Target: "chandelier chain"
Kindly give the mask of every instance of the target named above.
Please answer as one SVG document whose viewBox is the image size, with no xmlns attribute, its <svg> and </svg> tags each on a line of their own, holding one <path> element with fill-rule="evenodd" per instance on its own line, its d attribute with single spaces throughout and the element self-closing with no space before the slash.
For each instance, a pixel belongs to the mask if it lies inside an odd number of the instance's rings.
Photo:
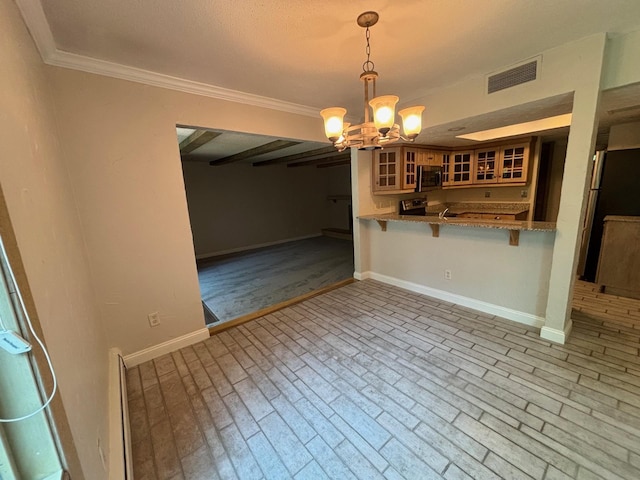
<svg viewBox="0 0 640 480">
<path fill-rule="evenodd" d="M 366 62 L 363 63 L 363 71 L 365 72 L 369 72 L 373 71 L 375 67 L 374 63 L 370 59 L 370 51 L 371 53 L 370 44 L 370 30 L 368 26 L 366 28 L 366 52 L 367 58 Z"/>
</svg>

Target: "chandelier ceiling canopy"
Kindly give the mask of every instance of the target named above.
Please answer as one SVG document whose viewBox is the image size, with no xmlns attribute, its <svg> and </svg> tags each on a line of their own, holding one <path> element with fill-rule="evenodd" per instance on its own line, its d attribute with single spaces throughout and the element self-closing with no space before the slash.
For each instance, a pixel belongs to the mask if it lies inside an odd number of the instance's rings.
<svg viewBox="0 0 640 480">
<path fill-rule="evenodd" d="M 370 27 L 376 24 L 379 18 L 378 12 L 368 11 L 358 15 L 357 22 L 359 26 L 366 29 L 366 52 L 367 58 L 363 65 L 363 70 L 360 77 L 364 84 L 364 123 L 356 125 L 351 125 L 343 121 L 347 110 L 341 107 L 333 107 L 324 109 L 320 113 L 324 121 L 326 137 L 341 151 L 350 147 L 356 147 L 360 149 L 376 149 L 399 140 L 414 141 L 421 130 L 422 114 L 425 106 L 416 106 L 403 109 L 398 112 L 402 119 L 404 135 L 401 135 L 399 125 L 395 123 L 395 107 L 400 98 L 394 95 L 388 95 L 376 96 L 376 81 L 379 74 L 374 70 L 375 66 L 370 57 Z"/>
</svg>

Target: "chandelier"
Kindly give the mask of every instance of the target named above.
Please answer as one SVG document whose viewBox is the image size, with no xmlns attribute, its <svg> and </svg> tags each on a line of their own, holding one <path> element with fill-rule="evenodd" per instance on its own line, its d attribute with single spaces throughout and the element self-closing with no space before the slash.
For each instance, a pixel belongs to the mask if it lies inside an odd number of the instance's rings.
<svg viewBox="0 0 640 480">
<path fill-rule="evenodd" d="M 406 108 L 398 112 L 402 119 L 404 136 L 400 134 L 400 127 L 395 122 L 395 107 L 400 98 L 394 95 L 385 95 L 376 97 L 376 81 L 378 74 L 374 69 L 375 65 L 370 59 L 370 27 L 376 24 L 379 18 L 378 12 L 368 11 L 358 15 L 357 22 L 359 26 L 366 29 L 366 60 L 363 64 L 363 72 L 360 77 L 364 84 L 364 124 L 352 125 L 343 121 L 347 110 L 341 107 L 333 107 L 322 110 L 320 114 L 324 120 L 325 134 L 338 150 L 342 151 L 347 148 L 352 147 L 369 150 L 381 148 L 385 145 L 401 140 L 413 142 L 421 130 L 422 114 L 425 106 L 418 106 Z M 371 117 L 370 107 L 373 112 L 373 121 Z"/>
</svg>

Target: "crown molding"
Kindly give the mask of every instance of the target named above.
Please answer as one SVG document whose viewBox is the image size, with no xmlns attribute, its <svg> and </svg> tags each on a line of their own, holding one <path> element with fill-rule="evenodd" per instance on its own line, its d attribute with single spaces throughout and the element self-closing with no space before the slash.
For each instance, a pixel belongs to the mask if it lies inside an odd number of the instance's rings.
<svg viewBox="0 0 640 480">
<path fill-rule="evenodd" d="M 319 109 L 271 98 L 202 83 L 115 63 L 62 51 L 56 50 L 45 62 L 50 65 L 82 71 L 135 82 L 157 87 L 244 104 L 313 117 L 319 117 Z"/>
<path fill-rule="evenodd" d="M 41 4 L 39 0 L 16 0 L 19 9 L 43 60 L 46 64 L 59 67 L 67 68 L 173 90 L 243 104 L 312 117 L 319 117 L 319 109 L 303 105 L 221 87 L 163 74 L 60 50 L 56 47 L 54 39 Z"/>
<path fill-rule="evenodd" d="M 39 0 L 15 0 L 25 23 L 44 62 L 48 64 L 47 60 L 53 55 L 56 50 L 55 42 L 43 9 Z"/>
</svg>

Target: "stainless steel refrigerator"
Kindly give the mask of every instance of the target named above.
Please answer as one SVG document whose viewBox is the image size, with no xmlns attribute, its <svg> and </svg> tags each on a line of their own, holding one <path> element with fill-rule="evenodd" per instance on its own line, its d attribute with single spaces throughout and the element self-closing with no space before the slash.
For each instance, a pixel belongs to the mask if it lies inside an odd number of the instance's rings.
<svg viewBox="0 0 640 480">
<path fill-rule="evenodd" d="M 605 149 L 595 153 L 592 160 L 592 170 L 590 187 L 588 193 L 586 212 L 583 226 L 581 247 L 577 272 L 580 277 L 584 279 L 586 261 L 592 230 L 597 199 L 600 188 L 602 176 L 602 170 L 606 153 Z"/>
<path fill-rule="evenodd" d="M 585 280 L 594 282 L 596 275 L 600 252 L 603 231 L 604 217 L 608 215 L 640 216 L 640 149 L 628 149 L 603 152 L 599 152 L 594 156 L 592 181 L 588 199 L 587 213 L 585 219 L 583 241 L 579 259 L 578 273 Z M 624 264 L 619 268 L 628 268 Z"/>
</svg>

